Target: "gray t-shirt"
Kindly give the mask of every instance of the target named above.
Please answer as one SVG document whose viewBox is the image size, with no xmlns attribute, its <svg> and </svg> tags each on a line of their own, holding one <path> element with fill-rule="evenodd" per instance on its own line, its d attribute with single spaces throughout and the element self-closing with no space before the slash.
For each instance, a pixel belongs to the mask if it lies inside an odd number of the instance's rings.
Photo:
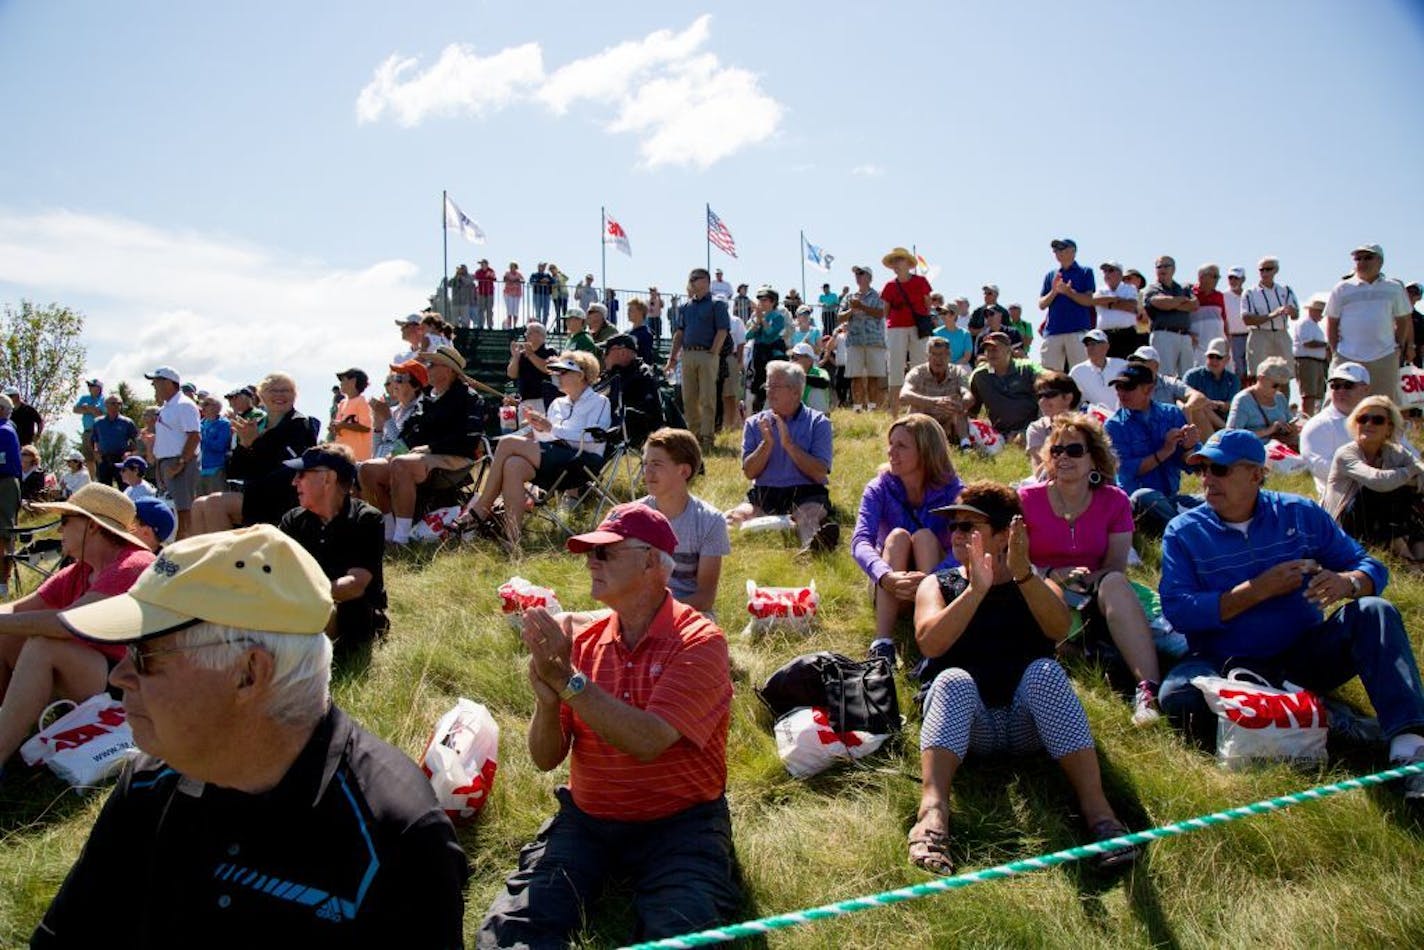
<svg viewBox="0 0 1424 950">
<path fill-rule="evenodd" d="M 675 567 L 668 586 L 676 599 L 683 600 L 696 592 L 698 567 L 702 556 L 726 556 L 731 554 L 729 535 L 725 519 L 721 512 L 695 496 L 690 496 L 684 511 L 676 517 L 668 519 L 678 540 L 674 555 Z M 656 510 L 657 502 L 650 494 L 638 501 Z"/>
</svg>

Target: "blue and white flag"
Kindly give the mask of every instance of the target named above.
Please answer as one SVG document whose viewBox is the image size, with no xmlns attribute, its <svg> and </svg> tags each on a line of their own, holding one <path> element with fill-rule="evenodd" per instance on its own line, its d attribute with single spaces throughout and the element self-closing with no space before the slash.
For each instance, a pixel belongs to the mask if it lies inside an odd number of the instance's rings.
<svg viewBox="0 0 1424 950">
<path fill-rule="evenodd" d="M 474 221 L 457 207 L 453 201 L 446 194 L 445 199 L 445 222 L 446 228 L 456 230 L 468 240 L 478 245 L 484 245 L 486 238 L 485 232 Z"/>
<path fill-rule="evenodd" d="M 803 239 L 805 258 L 814 268 L 823 272 L 830 272 L 835 256 Z"/>
</svg>

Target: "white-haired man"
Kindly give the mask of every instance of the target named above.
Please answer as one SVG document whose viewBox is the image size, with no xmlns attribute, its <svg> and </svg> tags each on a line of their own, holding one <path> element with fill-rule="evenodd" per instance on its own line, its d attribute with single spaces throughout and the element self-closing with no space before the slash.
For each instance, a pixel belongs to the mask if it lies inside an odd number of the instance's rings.
<svg viewBox="0 0 1424 950">
<path fill-rule="evenodd" d="M 466 860 L 424 776 L 402 752 L 373 737 L 332 704 L 328 691 L 332 645 L 322 633 L 332 608 L 328 582 L 315 560 L 275 527 L 265 525 L 198 536 L 169 546 L 125 595 L 62 612 L 59 620 L 77 636 L 124 652 L 109 678 L 119 689 L 142 756 L 124 773 L 90 833 L 88 842 L 32 938 L 32 947 L 225 945 L 229 946 L 460 947 Z"/>
<path fill-rule="evenodd" d="M 1406 359 L 1411 357 L 1412 334 L 1411 307 L 1403 286 L 1381 273 L 1385 255 L 1379 244 L 1358 245 L 1352 252 L 1355 272 L 1332 288 L 1324 310 L 1328 342 L 1334 354 L 1332 363 L 1355 362 L 1364 366 L 1370 374 L 1371 394 L 1387 396 L 1399 404 L 1398 367 L 1401 350 Z"/>
<path fill-rule="evenodd" d="M 727 643 L 723 631 L 696 610 L 675 600 L 667 588 L 678 538 L 664 515 L 637 502 L 617 506 L 595 531 L 569 539 L 568 550 L 585 555 L 594 598 L 612 610 L 578 631 L 568 614 L 556 619 L 538 607 L 526 613 L 522 636 L 530 652 L 528 677 L 537 702 L 526 737 L 532 761 L 545 772 L 570 759 L 568 786 L 558 790 L 559 812 L 521 852 L 518 866 L 490 907 L 477 939 L 479 947 L 564 947 L 587 917 L 588 905 L 611 877 L 631 881 L 639 939 L 654 940 L 717 925 L 735 913 L 740 897 L 734 881 L 731 827 L 726 797 L 726 745 L 732 694 Z"/>
<path fill-rule="evenodd" d="M 1294 374 L 1294 366 L 1288 322 L 1299 317 L 1298 299 L 1290 287 L 1275 280 L 1281 264 L 1276 257 L 1266 256 L 1258 262 L 1259 284 L 1245 293 L 1242 299 L 1242 318 L 1249 328 L 1247 343 L 1247 369 L 1243 377 L 1243 383 L 1254 382 L 1257 368 L 1263 360 L 1271 356 L 1278 356 L 1285 359 Z"/>
</svg>

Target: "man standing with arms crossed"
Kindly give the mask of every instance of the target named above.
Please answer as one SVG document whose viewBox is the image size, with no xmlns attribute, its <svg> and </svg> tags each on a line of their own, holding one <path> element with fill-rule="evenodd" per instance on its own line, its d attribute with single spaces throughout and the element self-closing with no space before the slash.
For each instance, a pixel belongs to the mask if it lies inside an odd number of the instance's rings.
<svg viewBox="0 0 1424 950">
<path fill-rule="evenodd" d="M 1381 274 L 1384 256 L 1380 245 L 1359 245 L 1352 252 L 1355 274 L 1339 282 L 1331 292 L 1325 308 L 1327 339 L 1334 354 L 1332 367 L 1344 362 L 1357 362 L 1369 372 L 1371 394 L 1389 396 L 1397 405 L 1400 400 L 1398 382 L 1399 351 L 1404 350 L 1407 358 L 1412 335 L 1411 308 L 1403 286 Z"/>
<path fill-rule="evenodd" d="M 710 291 L 710 276 L 706 268 L 695 268 L 690 272 L 687 286 L 689 301 L 678 308 L 673 324 L 673 331 L 666 371 L 670 374 L 681 356 L 684 414 L 689 430 L 694 432 L 704 453 L 712 449 L 718 393 L 719 355 L 731 327 L 726 303 L 713 297 Z"/>
</svg>

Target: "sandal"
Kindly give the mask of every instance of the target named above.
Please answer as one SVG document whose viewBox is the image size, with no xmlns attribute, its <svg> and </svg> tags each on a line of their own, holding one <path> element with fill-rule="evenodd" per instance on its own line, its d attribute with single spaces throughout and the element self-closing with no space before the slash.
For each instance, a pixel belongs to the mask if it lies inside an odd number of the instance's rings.
<svg viewBox="0 0 1424 950">
<path fill-rule="evenodd" d="M 1135 845 L 1126 845 L 1097 855 L 1091 859 L 1091 865 L 1097 872 L 1107 872 L 1117 870 L 1133 864 L 1141 854 L 1141 849 Z M 1114 817 L 1100 821 L 1091 826 L 1090 831 L 1094 841 L 1103 841 L 1129 834 L 1127 827 Z"/>
<path fill-rule="evenodd" d="M 908 854 L 911 864 L 925 871 L 942 876 L 949 876 L 955 874 L 955 865 L 949 853 L 950 836 L 947 830 L 919 828 L 918 821 L 916 828 L 912 828 L 908 837 L 909 850 Z"/>
</svg>

